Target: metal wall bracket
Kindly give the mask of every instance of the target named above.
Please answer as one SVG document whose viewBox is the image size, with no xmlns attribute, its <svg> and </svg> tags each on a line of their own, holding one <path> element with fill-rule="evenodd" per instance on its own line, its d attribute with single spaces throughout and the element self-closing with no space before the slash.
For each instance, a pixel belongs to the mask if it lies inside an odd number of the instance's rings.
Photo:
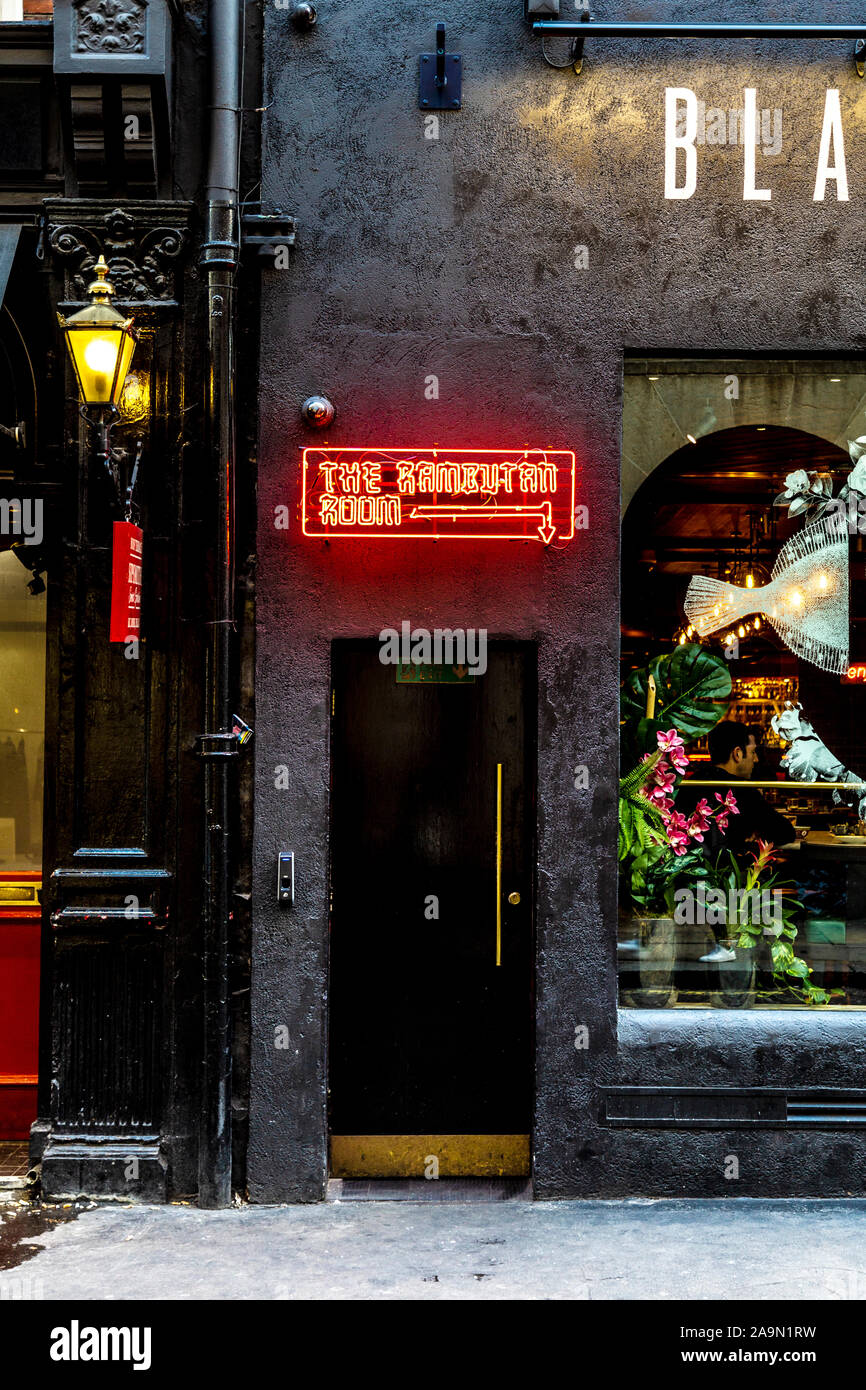
<svg viewBox="0 0 866 1390">
<path fill-rule="evenodd" d="M 462 103 L 462 66 L 461 55 L 445 51 L 446 40 L 444 23 L 438 23 L 436 29 L 436 52 L 421 54 L 419 61 L 419 107 L 426 110 L 460 109 Z"/>
<path fill-rule="evenodd" d="M 295 246 L 298 225 L 295 218 L 280 208 L 268 208 L 260 204 L 246 204 L 242 210 L 241 218 L 242 228 L 242 243 L 244 247 L 255 247 L 259 258 L 274 257 L 279 247 Z"/>
<path fill-rule="evenodd" d="M 194 752 L 202 758 L 233 758 L 238 756 L 239 749 L 251 739 L 254 731 L 238 715 L 232 715 L 233 727 L 230 733 L 203 733 L 196 736 L 194 743 Z"/>
<path fill-rule="evenodd" d="M 584 36 L 579 35 L 573 38 L 572 47 L 572 64 L 575 74 L 579 76 L 582 71 L 584 52 L 584 46 L 585 40 Z M 580 20 L 582 24 L 590 24 L 590 13 L 588 9 L 584 9 L 580 15 Z"/>
</svg>

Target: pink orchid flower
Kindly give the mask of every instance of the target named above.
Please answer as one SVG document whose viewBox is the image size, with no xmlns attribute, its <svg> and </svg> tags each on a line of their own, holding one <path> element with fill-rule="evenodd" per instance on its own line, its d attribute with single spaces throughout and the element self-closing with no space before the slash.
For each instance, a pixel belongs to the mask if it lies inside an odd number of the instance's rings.
<svg viewBox="0 0 866 1390">
<path fill-rule="evenodd" d="M 668 755 L 671 762 L 678 772 L 683 772 L 687 768 L 689 760 L 685 753 L 683 740 L 674 728 L 665 732 L 657 731 L 657 743 L 660 750 Z"/>
</svg>

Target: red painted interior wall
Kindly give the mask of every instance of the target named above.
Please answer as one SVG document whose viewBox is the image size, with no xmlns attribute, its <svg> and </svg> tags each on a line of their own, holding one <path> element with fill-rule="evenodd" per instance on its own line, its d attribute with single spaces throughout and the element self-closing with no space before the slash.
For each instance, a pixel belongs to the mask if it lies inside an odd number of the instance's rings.
<svg viewBox="0 0 866 1390">
<path fill-rule="evenodd" d="M 26 1139 L 37 1112 L 38 1014 L 40 960 L 39 953 L 41 910 L 38 906 L 20 906 L 0 902 L 0 1140 Z M 25 881 L 38 885 L 42 876 L 38 874 L 4 873 L 0 875 L 0 884 Z"/>
</svg>

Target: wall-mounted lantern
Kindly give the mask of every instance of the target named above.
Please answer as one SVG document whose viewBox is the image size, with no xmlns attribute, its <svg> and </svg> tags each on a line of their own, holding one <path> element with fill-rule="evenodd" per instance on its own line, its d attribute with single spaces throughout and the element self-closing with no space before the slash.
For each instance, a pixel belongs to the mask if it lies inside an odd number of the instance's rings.
<svg viewBox="0 0 866 1390">
<path fill-rule="evenodd" d="M 88 287 L 91 304 L 67 318 L 58 312 L 58 320 L 66 341 L 81 396 L 80 415 L 98 430 L 99 454 L 110 474 L 120 497 L 118 465 L 124 453 L 110 448 L 110 429 L 120 415 L 119 404 L 138 339 L 131 317 L 125 317 L 110 304 L 115 288 L 107 279 L 108 266 L 101 255 L 95 267 L 96 278 Z M 127 509 L 131 498 L 131 486 L 127 496 Z"/>
<path fill-rule="evenodd" d="M 116 417 L 118 403 L 138 339 L 132 319 L 123 317 L 110 303 L 115 287 L 107 280 L 108 266 L 101 255 L 95 267 L 96 278 L 88 287 L 92 303 L 66 319 L 58 312 L 58 321 L 64 333 L 84 406 L 96 410 L 107 410 Z"/>
</svg>

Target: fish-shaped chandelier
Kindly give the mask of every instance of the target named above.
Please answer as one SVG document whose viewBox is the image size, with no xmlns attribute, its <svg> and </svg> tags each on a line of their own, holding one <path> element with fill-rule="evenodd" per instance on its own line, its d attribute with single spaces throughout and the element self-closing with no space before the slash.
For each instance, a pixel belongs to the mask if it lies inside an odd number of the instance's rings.
<svg viewBox="0 0 866 1390">
<path fill-rule="evenodd" d="M 700 636 L 707 636 L 730 625 L 749 613 L 763 613 L 792 653 L 830 673 L 843 674 L 848 666 L 849 630 L 848 529 L 846 511 L 842 508 L 805 527 L 782 546 L 767 585 L 749 588 L 701 575 L 692 577 L 685 599 L 684 611 Z"/>
</svg>

